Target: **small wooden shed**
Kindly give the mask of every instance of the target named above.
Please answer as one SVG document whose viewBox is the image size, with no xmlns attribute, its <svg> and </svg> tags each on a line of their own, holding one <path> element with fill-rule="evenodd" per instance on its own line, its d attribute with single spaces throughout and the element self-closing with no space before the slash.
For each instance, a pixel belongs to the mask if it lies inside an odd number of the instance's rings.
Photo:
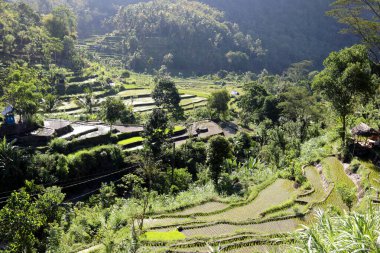
<svg viewBox="0 0 380 253">
<path fill-rule="evenodd" d="M 373 144 L 376 142 L 378 142 L 380 139 L 380 132 L 372 128 L 366 124 L 364 123 L 360 123 L 360 124 L 352 129 L 351 132 L 354 137 L 356 142 L 360 142 L 364 140 L 364 144 L 367 145 L 368 143 Z"/>
</svg>

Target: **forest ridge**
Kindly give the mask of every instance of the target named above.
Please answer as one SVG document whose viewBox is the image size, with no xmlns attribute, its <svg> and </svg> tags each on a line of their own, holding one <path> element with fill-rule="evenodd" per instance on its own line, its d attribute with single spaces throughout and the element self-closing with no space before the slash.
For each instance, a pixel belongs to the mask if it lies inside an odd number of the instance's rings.
<svg viewBox="0 0 380 253">
<path fill-rule="evenodd" d="M 321 68 L 323 59 L 332 51 L 353 44 L 356 40 L 352 36 L 339 34 L 342 27 L 332 18 L 325 15 L 333 1 L 329 0 L 303 1 L 299 0 L 279 1 L 270 0 L 266 1 L 252 0 L 221 1 L 217 0 L 190 1 L 156 1 L 152 3 L 133 5 L 148 2 L 133 0 L 92 1 L 84 0 L 79 1 L 27 0 L 34 8 L 42 13 L 50 13 L 53 8 L 62 4 L 66 4 L 74 10 L 78 18 L 78 37 L 84 39 L 94 35 L 100 35 L 111 33 L 121 25 L 134 27 L 135 23 L 130 23 L 133 19 L 143 21 L 135 14 L 143 12 L 141 8 L 145 8 L 145 13 L 151 12 L 148 22 L 154 30 L 138 30 L 132 42 L 125 30 L 121 35 L 129 37 L 127 42 L 119 41 L 115 49 L 106 43 L 100 43 L 103 51 L 110 52 L 128 52 L 128 58 L 123 60 L 138 71 L 144 70 L 149 61 L 151 68 L 159 69 L 164 62 L 163 56 L 170 54 L 173 58 L 171 70 L 176 73 L 183 72 L 203 74 L 213 72 L 216 68 L 221 67 L 226 70 L 242 71 L 249 69 L 259 71 L 265 68 L 271 72 L 281 73 L 293 63 L 305 60 L 314 61 L 315 67 Z M 199 27 L 192 32 L 186 34 L 185 39 L 180 31 L 188 31 L 193 29 L 182 22 L 183 12 L 198 14 L 203 13 L 202 18 L 213 19 L 212 24 L 207 22 L 200 26 L 207 35 L 202 37 L 202 32 Z M 259 39 L 266 54 L 255 55 L 246 43 L 255 43 Z M 205 63 L 206 59 L 202 60 L 205 51 L 210 51 L 216 61 Z M 158 23 L 161 14 L 167 12 L 163 17 L 172 16 L 172 22 Z M 181 6 L 182 12 L 168 12 L 167 5 Z M 128 20 L 120 20 L 123 11 L 128 11 L 131 16 Z M 190 14 L 187 18 L 188 24 L 204 21 L 193 19 Z M 219 24 L 231 24 L 228 30 L 220 30 Z M 185 52 L 190 49 L 195 50 L 194 54 Z M 165 46 L 165 55 L 159 50 Z M 206 6 L 199 5 L 198 1 L 208 5 Z M 139 44 L 139 47 L 133 47 L 134 42 Z M 144 37 L 155 38 L 148 41 Z M 126 47 L 121 43 L 132 44 Z M 120 9 L 119 5 L 128 7 Z M 198 65 L 199 69 L 193 68 Z M 230 52 L 229 57 L 225 55 Z"/>
</svg>

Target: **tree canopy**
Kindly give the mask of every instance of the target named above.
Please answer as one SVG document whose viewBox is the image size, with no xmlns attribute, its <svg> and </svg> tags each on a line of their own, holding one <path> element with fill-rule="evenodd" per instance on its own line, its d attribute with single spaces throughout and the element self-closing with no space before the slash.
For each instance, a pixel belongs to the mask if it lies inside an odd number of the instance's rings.
<svg viewBox="0 0 380 253">
<path fill-rule="evenodd" d="M 343 49 L 338 52 L 332 52 L 324 62 L 325 69 L 316 76 L 313 83 L 314 87 L 320 90 L 327 100 L 330 101 L 332 106 L 339 116 L 342 123 L 342 138 L 344 144 L 345 142 L 346 124 L 347 116 L 353 113 L 358 104 L 363 104 L 367 102 L 369 97 L 373 95 L 378 85 L 372 79 L 371 63 L 369 59 L 366 47 L 362 45 L 357 45 L 350 48 Z"/>
</svg>

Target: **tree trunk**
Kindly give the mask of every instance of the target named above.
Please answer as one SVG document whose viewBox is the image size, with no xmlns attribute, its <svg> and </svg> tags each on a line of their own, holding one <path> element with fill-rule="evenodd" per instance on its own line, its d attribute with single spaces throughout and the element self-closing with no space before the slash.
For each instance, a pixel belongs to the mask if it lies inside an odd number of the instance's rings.
<svg viewBox="0 0 380 253">
<path fill-rule="evenodd" d="M 342 140 L 342 144 L 345 149 L 346 145 L 346 115 L 345 115 L 343 116 L 342 117 L 342 134 L 341 132 Z"/>
</svg>

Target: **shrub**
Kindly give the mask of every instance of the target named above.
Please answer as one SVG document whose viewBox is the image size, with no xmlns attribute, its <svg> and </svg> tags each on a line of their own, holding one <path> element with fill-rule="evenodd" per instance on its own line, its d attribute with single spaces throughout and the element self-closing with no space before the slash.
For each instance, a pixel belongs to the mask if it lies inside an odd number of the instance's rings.
<svg viewBox="0 0 380 253">
<path fill-rule="evenodd" d="M 49 144 L 49 151 L 52 153 L 60 153 L 62 154 L 67 152 L 68 145 L 68 141 L 67 141 L 64 139 L 58 138 L 56 138 L 52 140 L 51 141 Z"/>
<path fill-rule="evenodd" d="M 217 187 L 217 191 L 222 194 L 229 195 L 237 194 L 238 195 L 243 195 L 243 193 L 244 193 L 242 184 L 240 183 L 238 178 L 236 177 L 232 177 L 228 174 L 227 173 L 223 173 L 219 178 Z"/>
<path fill-rule="evenodd" d="M 349 170 L 353 173 L 357 173 L 358 169 L 359 171 L 360 165 L 361 165 L 359 161 L 355 159 L 355 160 L 352 161 L 349 167 Z"/>
<path fill-rule="evenodd" d="M 124 78 L 129 78 L 130 76 L 130 72 L 127 70 L 126 70 L 122 72 L 121 77 Z"/>
<path fill-rule="evenodd" d="M 119 169 L 124 165 L 124 154 L 122 150 L 118 146 L 114 145 L 108 145 L 96 147 L 92 149 L 80 151 L 68 156 L 70 172 L 74 174 L 74 176 L 88 175 L 101 170 L 101 171 Z"/>
<path fill-rule="evenodd" d="M 339 194 L 340 194 L 343 201 L 347 206 L 350 210 L 351 210 L 356 198 L 356 193 L 355 189 L 353 189 L 344 184 L 340 184 L 337 186 L 337 190 Z"/>
<path fill-rule="evenodd" d="M 184 191 L 187 190 L 192 181 L 192 176 L 187 170 L 187 169 L 182 168 L 180 169 L 176 169 L 174 170 L 173 181 L 173 185 L 171 186 L 175 186 L 176 191 L 173 191 L 174 188 L 172 188 L 172 192 Z"/>
<path fill-rule="evenodd" d="M 31 178 L 35 179 L 38 183 L 53 183 L 57 181 L 64 180 L 67 178 L 69 172 L 68 168 L 68 164 L 66 156 L 59 154 L 37 154 L 33 156 L 33 157 L 29 171 Z"/>
</svg>

